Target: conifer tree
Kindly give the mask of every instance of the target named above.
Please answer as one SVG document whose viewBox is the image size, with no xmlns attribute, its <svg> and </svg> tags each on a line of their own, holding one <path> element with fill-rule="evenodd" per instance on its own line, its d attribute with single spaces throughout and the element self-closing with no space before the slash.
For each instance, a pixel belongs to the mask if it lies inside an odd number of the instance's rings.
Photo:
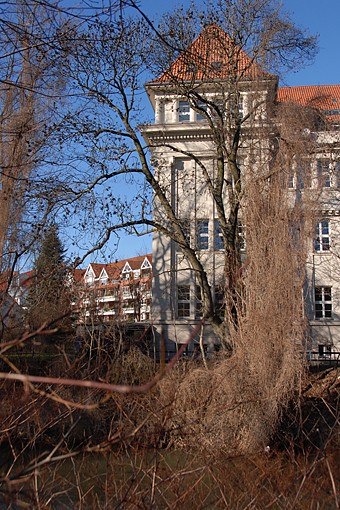
<svg viewBox="0 0 340 510">
<path fill-rule="evenodd" d="M 44 324 L 57 327 L 59 332 L 65 330 L 69 325 L 69 316 L 70 304 L 69 289 L 67 283 L 67 276 L 68 272 L 64 257 L 65 253 L 63 246 L 58 234 L 58 227 L 53 223 L 45 232 L 41 244 L 40 251 L 35 264 L 34 271 L 34 282 L 31 288 L 28 300 L 28 320 L 31 328 L 38 328 Z"/>
</svg>

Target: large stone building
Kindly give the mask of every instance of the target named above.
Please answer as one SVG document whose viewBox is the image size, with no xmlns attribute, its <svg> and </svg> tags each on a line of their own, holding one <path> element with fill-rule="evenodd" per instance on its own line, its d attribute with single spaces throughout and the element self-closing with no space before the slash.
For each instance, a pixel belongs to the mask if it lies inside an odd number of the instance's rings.
<svg viewBox="0 0 340 510">
<path fill-rule="evenodd" d="M 320 190 L 320 209 L 314 238 L 309 241 L 304 309 L 310 325 L 307 349 L 321 352 L 340 351 L 339 255 L 340 231 L 340 130 L 340 85 L 279 88 L 277 76 L 265 73 L 241 50 L 236 48 L 225 33 L 214 24 L 206 28 L 191 45 L 161 76 L 145 86 L 155 112 L 155 123 L 143 126 L 143 136 L 151 147 L 156 174 L 174 212 L 181 222 L 192 249 L 196 250 L 213 289 L 215 302 L 220 299 L 224 267 L 223 243 L 215 203 L 207 186 L 206 172 L 213 177 L 217 171 L 216 142 L 213 138 L 211 128 L 218 105 L 223 111 L 223 129 L 227 129 L 226 116 L 231 113 L 238 119 L 242 119 L 242 132 L 251 133 L 252 147 L 242 142 L 238 154 L 240 167 L 251 168 L 251 158 L 256 147 L 258 161 L 263 157 L 262 165 L 268 165 L 270 149 L 275 131 L 272 113 L 278 104 L 296 104 L 321 113 L 326 122 L 314 133 L 307 132 L 316 142 L 313 153 L 307 156 L 309 178 L 304 181 L 294 166 L 288 170 L 287 191 L 294 199 L 308 187 Z M 186 341 L 200 320 L 200 303 L 196 272 L 183 254 L 181 246 L 162 231 L 156 231 L 153 237 L 153 257 L 152 320 L 156 330 L 165 338 L 169 354 Z M 169 229 L 163 206 L 155 197 L 155 218 Z M 212 349 L 217 340 L 208 323 L 204 332 L 204 343 Z M 243 233 L 244 225 L 238 222 L 240 254 L 247 252 Z M 229 76 L 231 64 L 235 64 L 233 80 Z M 228 48 L 234 55 L 226 62 Z M 227 191 L 224 204 L 228 207 Z"/>
</svg>

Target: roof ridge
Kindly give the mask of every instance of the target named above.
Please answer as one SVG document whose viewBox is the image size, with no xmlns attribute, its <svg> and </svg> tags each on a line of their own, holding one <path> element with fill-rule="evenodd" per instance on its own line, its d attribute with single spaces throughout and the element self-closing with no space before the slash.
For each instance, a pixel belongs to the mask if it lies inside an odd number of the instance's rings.
<svg viewBox="0 0 340 510">
<path fill-rule="evenodd" d="M 252 79 L 259 76 L 272 76 L 262 70 L 258 64 L 252 60 L 242 47 L 236 44 L 230 36 L 221 26 L 216 23 L 211 23 L 205 27 L 189 45 L 169 66 L 158 78 L 154 79 L 151 83 L 171 82 L 172 80 L 177 79 L 184 81 L 206 81 L 220 79 L 226 79 L 231 69 L 236 72 L 245 79 Z"/>
</svg>

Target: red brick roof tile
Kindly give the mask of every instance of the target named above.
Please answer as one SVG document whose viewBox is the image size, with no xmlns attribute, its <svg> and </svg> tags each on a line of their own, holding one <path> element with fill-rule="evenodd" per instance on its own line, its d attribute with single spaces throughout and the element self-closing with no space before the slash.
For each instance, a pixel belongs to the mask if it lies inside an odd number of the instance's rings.
<svg viewBox="0 0 340 510">
<path fill-rule="evenodd" d="M 243 49 L 236 45 L 224 30 L 216 24 L 209 24 L 193 42 L 173 63 L 161 76 L 153 81 L 153 83 L 168 82 L 177 79 L 185 81 L 192 81 L 226 79 L 230 74 L 230 70 L 237 73 L 238 78 L 251 79 L 261 76 L 271 76 L 266 73 L 255 63 L 250 58 Z"/>
<path fill-rule="evenodd" d="M 340 85 L 322 85 L 312 86 L 309 85 L 305 86 L 300 86 L 279 88 L 278 91 L 277 98 L 278 102 L 293 102 L 303 106 L 307 106 L 319 109 L 323 113 L 332 121 L 340 120 Z"/>
</svg>

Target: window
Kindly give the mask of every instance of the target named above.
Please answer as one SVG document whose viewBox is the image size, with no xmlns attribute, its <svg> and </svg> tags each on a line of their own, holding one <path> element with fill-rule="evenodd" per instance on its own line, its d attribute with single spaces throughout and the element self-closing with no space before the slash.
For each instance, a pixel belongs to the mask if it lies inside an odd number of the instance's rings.
<svg viewBox="0 0 340 510">
<path fill-rule="evenodd" d="M 294 173 L 290 173 L 292 174 L 289 174 L 288 179 L 288 189 L 295 189 L 295 177 Z"/>
<path fill-rule="evenodd" d="M 190 317 L 190 286 L 188 285 L 178 285 L 177 288 L 177 312 L 178 318 L 183 318 Z"/>
<path fill-rule="evenodd" d="M 244 116 L 244 98 L 241 94 L 239 97 L 238 106 L 238 111 L 239 117 L 241 120 Z"/>
<path fill-rule="evenodd" d="M 209 220 L 198 220 L 196 224 L 197 245 L 197 249 L 200 250 L 208 250 L 209 246 Z"/>
<path fill-rule="evenodd" d="M 225 249 L 224 248 L 224 244 L 223 240 L 222 231 L 220 223 L 218 219 L 215 219 L 214 222 L 214 250 L 216 251 Z"/>
<path fill-rule="evenodd" d="M 216 308 L 216 312 L 221 316 L 223 316 L 225 309 L 225 290 L 223 286 L 221 285 L 217 285 L 219 286 L 215 286 L 214 293 L 214 303 Z"/>
<path fill-rule="evenodd" d="M 319 344 L 318 345 L 318 352 L 320 357 L 326 356 L 330 356 L 332 353 L 332 349 L 331 345 Z"/>
<path fill-rule="evenodd" d="M 197 111 L 196 114 L 196 121 L 201 122 L 207 120 L 207 119 L 206 115 L 202 112 L 201 111 Z M 201 101 L 200 100 L 197 104 L 197 108 L 200 110 L 208 111 L 207 110 L 207 105 L 205 102 Z"/>
<path fill-rule="evenodd" d="M 314 250 L 317 252 L 322 252 L 329 251 L 330 249 L 330 235 L 329 220 L 323 220 L 316 225 L 314 245 Z"/>
<path fill-rule="evenodd" d="M 220 71 L 222 67 L 222 62 L 220 61 L 213 61 L 211 64 L 212 70 L 216 71 Z"/>
<path fill-rule="evenodd" d="M 330 109 L 326 110 L 323 110 L 324 115 L 329 116 L 339 115 L 340 114 L 340 110 L 338 109 Z"/>
<path fill-rule="evenodd" d="M 184 160 L 179 158 L 175 158 L 174 165 L 175 170 L 178 171 L 183 171 L 185 169 L 185 165 Z"/>
<path fill-rule="evenodd" d="M 330 160 L 326 159 L 324 160 L 318 160 L 317 163 L 317 170 L 318 184 L 320 187 L 329 188 L 331 187 L 331 183 L 330 164 Z"/>
<path fill-rule="evenodd" d="M 340 161 L 336 161 L 338 162 L 335 162 L 335 179 L 336 187 L 339 188 L 340 188 Z"/>
<path fill-rule="evenodd" d="M 230 101 L 230 114 L 232 119 L 242 119 L 244 116 L 244 97 L 241 95 L 239 95 L 238 98 L 235 96 L 232 97 Z"/>
<path fill-rule="evenodd" d="M 217 98 L 215 99 L 214 99 L 210 107 L 211 116 L 213 121 L 215 125 L 221 125 L 221 123 L 225 120 L 226 116 L 226 105 L 225 101 L 221 98 Z"/>
<path fill-rule="evenodd" d="M 123 298 L 127 298 L 131 296 L 131 294 L 130 287 L 128 286 L 123 286 L 122 288 L 122 292 Z"/>
<path fill-rule="evenodd" d="M 188 63 L 186 67 L 186 71 L 192 73 L 196 73 L 198 71 L 198 67 L 196 63 Z"/>
<path fill-rule="evenodd" d="M 315 287 L 315 319 L 332 318 L 332 302 L 331 287 Z"/>
<path fill-rule="evenodd" d="M 200 286 L 196 285 L 195 305 L 195 318 L 201 318 L 202 316 L 202 301 L 201 290 Z"/>
<path fill-rule="evenodd" d="M 238 222 L 237 229 L 238 239 L 238 243 L 240 251 L 243 252 L 246 250 L 245 228 L 241 222 Z"/>
<path fill-rule="evenodd" d="M 178 118 L 179 122 L 186 122 L 190 121 L 190 106 L 188 101 L 179 101 L 178 114 Z"/>
<path fill-rule="evenodd" d="M 296 162 L 296 170 L 291 173 L 288 178 L 288 189 L 294 189 L 303 190 L 307 187 L 310 187 L 311 183 L 311 176 L 310 161 L 303 159 Z"/>
<path fill-rule="evenodd" d="M 179 222 L 185 238 L 187 244 L 188 244 L 189 247 L 191 242 L 190 227 L 190 220 L 188 219 L 180 219 Z M 177 246 L 179 250 L 181 250 L 182 246 L 178 244 Z"/>
</svg>

